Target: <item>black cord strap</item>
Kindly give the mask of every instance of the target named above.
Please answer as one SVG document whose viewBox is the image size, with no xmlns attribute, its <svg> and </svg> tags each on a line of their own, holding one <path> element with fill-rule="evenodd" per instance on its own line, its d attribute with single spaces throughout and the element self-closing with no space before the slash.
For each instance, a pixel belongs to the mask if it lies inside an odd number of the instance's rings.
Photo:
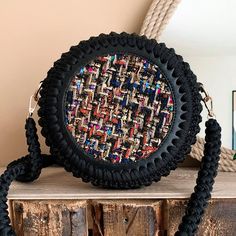
<svg viewBox="0 0 236 236">
<path fill-rule="evenodd" d="M 43 167 L 46 167 L 52 164 L 57 163 L 55 157 L 48 155 L 41 155 L 40 145 L 38 139 L 37 131 L 35 121 L 30 116 L 26 121 L 26 126 L 25 124 L 27 142 L 29 154 L 21 158 L 10 163 L 5 171 L 0 178 L 0 236 L 15 236 L 15 233 L 10 225 L 10 220 L 8 211 L 7 200 L 8 191 L 11 184 L 13 180 L 17 180 L 23 182 L 30 182 L 36 180 L 39 176 Z"/>
<path fill-rule="evenodd" d="M 209 119 L 206 123 L 206 132 L 205 130 L 206 135 L 205 140 L 206 142 L 204 148 L 204 155 L 202 159 L 201 165 L 196 182 L 197 184 L 194 189 L 194 191 L 191 196 L 186 209 L 185 214 L 182 219 L 182 223 L 179 226 L 178 230 L 175 235 L 178 236 L 191 236 L 195 234 L 202 217 L 205 209 L 211 196 L 211 192 L 213 188 L 214 180 L 217 174 L 218 164 L 220 158 L 221 136 L 221 127 L 215 119 Z"/>
<path fill-rule="evenodd" d="M 213 188 L 214 180 L 217 174 L 218 163 L 220 155 L 221 139 L 221 129 L 218 123 L 215 119 L 209 119 L 206 123 L 206 131 L 204 155 L 202 161 L 201 166 L 196 183 L 197 183 L 191 196 L 186 209 L 185 214 L 182 219 L 182 222 L 179 226 L 178 231 L 174 234 L 177 236 L 191 236 L 195 234 L 199 225 L 205 209 L 211 196 L 211 192 Z M 40 146 L 38 139 L 36 126 L 34 121 L 31 117 L 26 120 L 26 134 L 29 154 L 28 155 L 10 163 L 5 171 L 0 178 L 0 236 L 14 236 L 16 235 L 10 224 L 10 220 L 8 212 L 7 200 L 7 196 L 10 185 L 13 180 L 19 180 L 17 181 L 27 182 L 36 180 L 39 176 L 43 167 L 56 163 L 56 159 L 54 156 L 46 155 L 41 155 Z"/>
</svg>

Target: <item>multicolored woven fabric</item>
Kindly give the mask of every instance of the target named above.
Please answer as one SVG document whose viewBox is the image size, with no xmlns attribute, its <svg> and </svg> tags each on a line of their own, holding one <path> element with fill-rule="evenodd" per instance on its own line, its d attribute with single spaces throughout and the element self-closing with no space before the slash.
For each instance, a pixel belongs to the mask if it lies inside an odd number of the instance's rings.
<svg viewBox="0 0 236 236">
<path fill-rule="evenodd" d="M 153 64 L 146 60 L 135 55 L 125 54 L 116 54 L 98 57 L 84 67 L 72 78 L 70 86 L 67 92 L 65 108 L 65 120 L 68 130 L 82 148 L 93 157 L 109 161 L 115 163 L 134 161 L 147 158 L 152 153 L 158 149 L 170 129 L 174 113 L 174 107 L 172 94 L 167 81 L 156 65 Z"/>
</svg>

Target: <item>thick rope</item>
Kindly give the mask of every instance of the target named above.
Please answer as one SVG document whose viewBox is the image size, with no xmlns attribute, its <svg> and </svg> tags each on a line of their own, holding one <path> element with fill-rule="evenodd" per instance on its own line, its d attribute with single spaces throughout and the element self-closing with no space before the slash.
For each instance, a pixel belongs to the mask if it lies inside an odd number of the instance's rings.
<svg viewBox="0 0 236 236">
<path fill-rule="evenodd" d="M 144 20 L 141 28 L 140 35 L 145 35 L 150 39 L 154 38 L 154 39 L 158 40 L 160 36 L 180 2 L 180 0 L 153 0 L 153 1 L 148 11 Z M 221 158 L 219 168 L 220 171 L 236 172 L 236 160 L 234 160 L 234 156 L 236 155 L 236 151 L 223 147 L 221 149 Z M 197 142 L 192 146 L 192 150 L 190 154 L 191 157 L 196 159 L 200 161 L 202 159 L 204 146 L 204 139 L 197 136 Z"/>
<path fill-rule="evenodd" d="M 221 151 L 219 166 L 219 170 L 222 171 L 235 172 L 236 170 L 236 162 L 233 158 L 236 152 L 236 151 L 223 147 L 222 146 Z M 205 142 L 203 138 L 197 137 L 197 142 L 192 146 L 192 150 L 191 151 L 190 156 L 200 161 L 201 161 L 203 155 L 203 151 Z"/>
<path fill-rule="evenodd" d="M 160 36 L 162 32 L 166 26 L 174 12 L 180 2 L 180 0 L 154 0 L 151 5 L 145 18 L 140 32 L 140 35 L 145 35 L 149 38 L 159 39 Z"/>
<path fill-rule="evenodd" d="M 194 189 L 194 194 L 193 192 L 191 196 L 186 209 L 185 214 L 182 219 L 182 223 L 179 226 L 179 231 L 174 235 L 179 236 L 191 236 L 195 234 L 198 228 L 199 223 L 200 223 L 209 199 L 211 198 L 211 192 L 213 188 L 214 180 L 217 174 L 218 163 L 220 158 L 221 136 L 221 129 L 219 125 L 215 119 L 211 119 L 206 122 L 206 135 L 205 140 L 206 142 L 204 146 L 204 155 L 202 159 L 200 171 L 198 173 L 198 177 L 196 182 L 197 184 Z"/>
<path fill-rule="evenodd" d="M 10 163 L 4 173 L 0 177 L 0 236 L 15 236 L 15 233 L 10 225 L 10 221 L 7 202 L 7 197 L 10 186 L 13 180 L 17 180 L 23 182 L 30 182 L 36 180 L 39 176 L 41 172 L 42 168 L 46 167 L 52 164 L 57 163 L 55 157 L 47 155 L 41 155 L 40 145 L 38 139 L 37 131 L 35 122 L 32 118 L 28 118 L 25 125 L 28 148 L 29 154 L 21 158 Z"/>
</svg>

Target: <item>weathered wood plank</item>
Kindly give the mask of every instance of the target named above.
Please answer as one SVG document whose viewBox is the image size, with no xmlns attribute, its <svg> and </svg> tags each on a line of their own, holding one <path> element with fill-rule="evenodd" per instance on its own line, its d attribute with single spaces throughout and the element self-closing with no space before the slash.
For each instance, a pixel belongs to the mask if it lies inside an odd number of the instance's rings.
<svg viewBox="0 0 236 236">
<path fill-rule="evenodd" d="M 83 236 L 88 235 L 88 229 L 91 236 L 108 236 L 112 235 L 127 236 L 172 236 L 177 229 L 185 210 L 187 202 L 186 200 L 160 200 L 156 201 L 152 200 L 129 200 L 98 200 L 90 201 L 46 200 L 42 201 L 14 200 L 11 201 L 13 211 L 12 216 L 14 228 L 19 236 L 29 236 L 33 235 L 40 236 L 60 236 L 74 235 Z M 211 200 L 199 228 L 197 236 L 229 236 L 236 235 L 236 199 L 221 199 L 219 200 Z"/>
<path fill-rule="evenodd" d="M 148 187 L 143 187 L 139 189 L 127 190 L 123 191 L 119 190 L 109 190 L 95 187 L 90 184 L 81 182 L 81 179 L 76 178 L 62 168 L 58 167 L 48 167 L 43 170 L 41 176 L 35 181 L 31 183 L 27 183 L 13 182 L 10 189 L 9 195 L 9 199 L 33 199 L 31 200 L 40 199 L 118 199 L 178 199 L 188 198 L 192 192 L 195 185 L 197 174 L 197 169 L 182 168 L 178 168 L 167 177 L 163 177 L 160 182 L 154 183 Z M 219 172 L 214 186 L 214 190 L 212 194 L 212 198 L 235 198 L 236 194 L 236 180 L 235 182 L 236 173 Z M 0 168 L 0 172 L 4 171 Z"/>
<path fill-rule="evenodd" d="M 231 236 L 236 235 L 236 199 L 224 199 L 226 200 L 220 199 L 222 200 L 211 200 L 206 211 L 198 231 L 197 236 Z M 168 214 L 167 218 L 165 219 L 167 232 L 167 236 L 172 236 L 177 229 L 178 226 L 181 221 L 183 215 L 187 204 L 187 200 L 167 200 Z"/>
<path fill-rule="evenodd" d="M 161 211 L 161 201 L 134 201 L 124 200 L 122 201 L 94 201 L 92 204 L 92 212 L 94 223 L 93 236 L 112 236 L 116 235 L 123 236 L 149 236 L 162 235 L 163 230 Z"/>
<path fill-rule="evenodd" d="M 87 201 L 71 201 L 63 200 L 59 201 L 55 200 L 39 201 L 15 200 L 12 201 L 13 215 L 13 225 L 16 232 L 18 236 L 69 236 L 67 235 L 76 236 L 88 236 L 87 215 Z"/>
</svg>

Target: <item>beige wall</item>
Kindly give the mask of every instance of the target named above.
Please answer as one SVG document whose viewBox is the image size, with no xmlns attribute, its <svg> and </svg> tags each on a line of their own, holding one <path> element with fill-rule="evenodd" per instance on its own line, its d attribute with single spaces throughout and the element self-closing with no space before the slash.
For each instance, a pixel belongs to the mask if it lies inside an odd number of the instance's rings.
<svg viewBox="0 0 236 236">
<path fill-rule="evenodd" d="M 76 0 L 63 1 L 59 0 L 43 0 L 39 1 L 25 0 L 21 1 L 15 0 L 9 1 L 1 1 L 0 14 L 0 66 L 1 70 L 0 75 L 0 106 L 1 110 L 0 135 L 0 166 L 5 165 L 12 160 L 26 154 L 27 152 L 24 135 L 24 124 L 27 113 L 28 105 L 28 100 L 40 81 L 45 78 L 47 72 L 50 68 L 55 60 L 59 58 L 62 52 L 68 51 L 69 47 L 76 44 L 81 40 L 97 35 L 102 32 L 107 33 L 111 31 L 116 31 L 139 32 L 140 27 L 151 1 L 152 0 L 92 0 L 88 1 Z M 45 145 L 43 145 L 43 152 L 47 151 Z"/>
</svg>

